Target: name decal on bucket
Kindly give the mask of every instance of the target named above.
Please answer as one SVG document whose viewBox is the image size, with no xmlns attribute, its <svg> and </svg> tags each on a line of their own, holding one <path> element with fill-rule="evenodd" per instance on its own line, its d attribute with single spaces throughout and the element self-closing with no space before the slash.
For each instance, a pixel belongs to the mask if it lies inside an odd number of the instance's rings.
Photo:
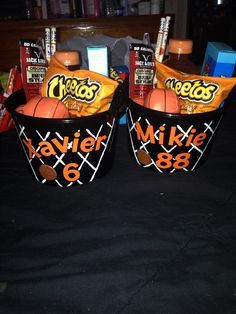
<svg viewBox="0 0 236 314">
<path fill-rule="evenodd" d="M 40 124 L 37 128 L 31 128 L 31 123 L 21 124 L 17 123 L 16 128 L 26 157 L 29 163 L 31 169 L 38 182 L 47 183 L 51 185 L 57 185 L 61 187 L 68 187 L 75 184 L 81 184 L 92 181 L 98 176 L 105 174 L 109 168 L 106 168 L 109 163 L 109 153 L 111 149 L 113 130 L 116 121 L 115 116 L 106 117 L 106 120 L 102 122 L 99 120 L 88 128 L 82 124 L 79 129 L 76 125 L 80 120 L 75 119 L 75 123 L 65 124 L 65 128 L 59 129 L 60 123 L 57 130 L 52 130 Z"/>
<path fill-rule="evenodd" d="M 161 145 L 165 144 L 164 143 L 164 141 L 167 137 L 167 143 L 171 146 L 175 145 L 182 146 L 188 146 L 192 145 L 197 146 L 201 146 L 204 142 L 205 138 L 207 137 L 206 133 L 200 132 L 202 133 L 196 134 L 195 134 L 197 130 L 196 129 L 192 127 L 189 132 L 188 136 L 186 136 L 186 133 L 177 131 L 177 126 L 171 126 L 170 131 L 167 135 L 165 132 L 165 126 L 163 125 L 159 127 L 158 132 L 158 138 L 155 137 L 154 127 L 152 125 L 148 125 L 145 132 L 143 132 L 143 130 L 139 122 L 136 123 L 137 134 L 137 138 L 145 142 L 150 141 L 151 145 L 157 143 Z"/>
<path fill-rule="evenodd" d="M 90 153 L 94 151 L 99 151 L 106 146 L 107 135 L 100 135 L 95 138 L 91 136 L 86 137 L 80 141 L 80 132 L 75 132 L 73 138 L 71 138 L 68 136 L 63 136 L 61 141 L 56 137 L 49 140 L 44 140 L 34 143 L 31 138 L 23 139 L 22 141 L 25 146 L 29 160 L 36 158 L 40 159 L 43 157 L 48 157 L 52 156 L 56 157 L 60 160 L 61 156 L 68 153 L 80 154 L 86 153 L 86 154 Z M 64 163 L 62 171 L 63 176 L 66 181 L 71 182 L 77 181 L 80 177 L 79 163 L 75 162 L 68 163 Z M 49 180 L 51 179 L 48 177 L 49 170 L 48 166 L 47 171 L 41 172 L 42 176 L 46 175 L 45 178 Z M 51 175 L 52 168 L 50 171 L 50 176 L 53 181 L 56 177 L 56 175 L 52 176 Z M 33 148 L 37 146 L 37 149 Z"/>
<path fill-rule="evenodd" d="M 131 103 L 127 111 L 127 125 L 130 137 L 130 141 L 134 156 L 138 164 L 145 168 L 150 168 L 159 172 L 164 173 L 183 172 L 192 171 L 204 161 L 209 152 L 210 144 L 214 135 L 223 116 L 223 111 L 213 111 L 205 114 L 195 115 L 170 115 L 148 110 L 140 106 Z"/>
<path fill-rule="evenodd" d="M 36 151 L 32 143 L 32 139 L 28 138 L 27 140 L 23 139 L 23 142 L 28 149 L 28 155 L 30 159 L 35 155 L 37 158 L 41 158 L 42 156 L 46 156 L 57 155 L 57 149 L 62 153 L 66 153 L 70 150 L 74 153 L 81 151 L 86 153 L 90 152 L 94 150 L 97 151 L 101 149 L 101 145 L 102 141 L 106 141 L 107 137 L 106 135 L 99 136 L 96 140 L 92 137 L 84 138 L 80 143 L 80 132 L 74 132 L 74 139 L 70 140 L 69 136 L 64 136 L 61 142 L 56 138 L 51 139 L 51 141 L 41 141 L 36 145 L 39 147 L 39 151 Z"/>
<path fill-rule="evenodd" d="M 187 134 L 177 126 L 171 126 L 167 132 L 164 125 L 161 125 L 155 132 L 153 125 L 148 124 L 146 128 L 147 129 L 143 130 L 140 123 L 136 122 L 137 139 L 145 143 L 164 145 L 164 144 L 173 148 L 173 147 L 177 146 L 179 147 L 183 146 L 187 147 L 191 146 L 198 147 L 204 144 L 204 142 L 207 137 L 207 133 L 201 132 L 196 134 L 197 130 L 193 126 L 189 129 Z M 189 160 L 191 156 L 191 152 L 184 152 L 176 154 L 173 154 L 167 151 L 165 152 L 160 152 L 156 154 L 156 158 L 155 162 L 157 167 L 161 169 L 166 169 L 170 168 L 177 169 L 181 169 L 186 168 L 189 164 Z M 171 150 L 169 147 L 169 151 Z"/>
</svg>

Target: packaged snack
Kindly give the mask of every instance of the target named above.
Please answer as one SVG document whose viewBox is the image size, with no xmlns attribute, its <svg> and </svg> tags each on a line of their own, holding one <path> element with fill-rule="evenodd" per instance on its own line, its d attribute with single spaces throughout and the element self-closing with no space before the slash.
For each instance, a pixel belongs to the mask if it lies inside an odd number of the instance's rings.
<svg viewBox="0 0 236 314">
<path fill-rule="evenodd" d="M 0 98 L 0 132 L 2 132 L 7 131 L 13 127 L 13 121 L 10 112 L 6 110 L 5 105 L 4 106 L 5 101 L 11 94 L 20 89 L 22 89 L 22 82 L 20 73 L 17 66 L 15 66 L 10 70 L 7 82 L 5 88 L 5 89 L 1 87 Z"/>
<path fill-rule="evenodd" d="M 27 101 L 31 98 L 39 94 L 40 89 L 45 76 L 46 68 L 46 58 L 41 45 L 35 40 L 31 40 L 21 39 L 20 42 L 20 55 L 21 71 L 23 86 L 25 93 Z"/>
<path fill-rule="evenodd" d="M 86 116 L 101 112 L 108 110 L 118 83 L 115 81 L 101 74 L 87 70 L 79 70 L 71 71 L 60 62 L 53 56 L 52 56 L 41 90 L 41 95 L 45 97 L 56 97 L 66 105 L 71 115 L 77 117 Z"/>
<path fill-rule="evenodd" d="M 153 80 L 155 72 L 155 62 L 154 51 L 150 48 L 143 44 L 130 44 L 130 69 L 129 82 L 130 80 L 129 89 L 129 96 L 131 99 L 138 98 L 142 98 L 144 99 L 147 94 L 153 87 Z"/>
<path fill-rule="evenodd" d="M 233 88 L 236 84 L 236 78 L 225 78 L 219 77 L 205 76 L 190 74 L 185 74 L 177 71 L 159 62 L 156 62 L 156 68 L 157 88 L 165 88 L 172 89 L 176 94 L 178 96 L 181 107 L 181 113 L 199 113 L 206 112 L 220 108 L 222 103 L 227 97 Z"/>
</svg>

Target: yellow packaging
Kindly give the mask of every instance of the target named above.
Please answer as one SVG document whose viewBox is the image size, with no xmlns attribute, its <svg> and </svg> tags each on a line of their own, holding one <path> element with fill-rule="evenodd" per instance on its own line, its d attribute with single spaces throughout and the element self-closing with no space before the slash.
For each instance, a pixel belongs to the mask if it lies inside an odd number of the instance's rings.
<svg viewBox="0 0 236 314">
<path fill-rule="evenodd" d="M 54 57 L 52 56 L 41 90 L 42 96 L 49 97 L 55 97 L 62 101 L 67 107 L 71 115 L 80 117 L 90 115 L 108 110 L 116 88 L 118 86 L 118 82 L 98 73 L 87 70 L 79 70 L 71 71 Z"/>
<path fill-rule="evenodd" d="M 191 74 L 185 74 L 177 71 L 157 61 L 156 64 L 156 68 L 157 88 L 163 88 L 172 89 L 176 94 L 178 96 L 181 107 L 181 113 L 200 113 L 209 111 L 214 110 L 220 107 L 223 101 L 226 99 L 230 92 L 236 84 L 236 77 L 229 78 L 221 77 L 204 76 Z"/>
</svg>

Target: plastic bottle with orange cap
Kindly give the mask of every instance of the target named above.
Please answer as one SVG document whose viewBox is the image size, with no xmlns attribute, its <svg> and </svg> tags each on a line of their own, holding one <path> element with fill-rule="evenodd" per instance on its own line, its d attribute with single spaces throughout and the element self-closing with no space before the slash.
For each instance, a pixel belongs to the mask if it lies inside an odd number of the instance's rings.
<svg viewBox="0 0 236 314">
<path fill-rule="evenodd" d="M 60 62 L 66 66 L 68 70 L 73 71 L 80 69 L 80 65 L 81 63 L 79 51 L 75 50 L 60 50 L 62 51 L 57 51 L 54 53 L 54 57 Z"/>
<path fill-rule="evenodd" d="M 182 72 L 187 73 L 192 73 L 192 74 L 196 73 L 196 67 L 191 59 L 192 49 L 193 45 L 193 41 L 189 39 L 171 39 L 169 40 L 168 49 L 168 58 L 162 62 L 169 67 Z"/>
</svg>

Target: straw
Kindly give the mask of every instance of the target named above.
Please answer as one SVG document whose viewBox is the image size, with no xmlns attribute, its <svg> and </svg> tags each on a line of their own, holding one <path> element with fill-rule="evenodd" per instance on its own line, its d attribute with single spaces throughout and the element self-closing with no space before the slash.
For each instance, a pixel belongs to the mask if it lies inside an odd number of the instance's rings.
<svg viewBox="0 0 236 314">
<path fill-rule="evenodd" d="M 171 18 L 170 16 L 167 16 L 165 20 L 164 29 L 162 39 L 159 55 L 157 60 L 160 62 L 164 61 L 163 60 L 163 59 L 165 52 L 166 46 L 168 35 L 169 30 L 169 26 Z"/>
</svg>

